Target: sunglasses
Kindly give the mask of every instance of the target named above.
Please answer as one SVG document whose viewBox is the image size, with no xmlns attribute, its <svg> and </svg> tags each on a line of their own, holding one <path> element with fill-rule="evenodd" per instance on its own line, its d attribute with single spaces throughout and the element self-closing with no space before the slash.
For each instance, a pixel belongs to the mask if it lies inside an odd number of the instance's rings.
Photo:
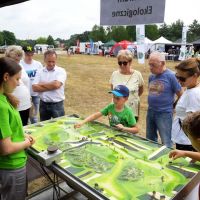
<svg viewBox="0 0 200 200">
<path fill-rule="evenodd" d="M 185 82 L 189 77 L 183 77 L 176 75 L 175 75 L 177 79 L 181 81 L 181 82 Z"/>
<path fill-rule="evenodd" d="M 121 66 L 123 64 L 125 66 L 129 63 L 125 61 L 120 61 L 117 63 Z"/>
</svg>

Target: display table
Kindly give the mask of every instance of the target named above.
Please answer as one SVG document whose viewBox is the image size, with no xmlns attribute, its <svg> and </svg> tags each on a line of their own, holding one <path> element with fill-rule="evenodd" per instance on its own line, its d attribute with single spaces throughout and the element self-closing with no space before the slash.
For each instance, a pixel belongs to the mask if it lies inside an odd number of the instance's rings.
<svg viewBox="0 0 200 200">
<path fill-rule="evenodd" d="M 32 125 L 25 126 L 25 131 L 30 134 L 36 139 L 36 143 L 28 151 L 30 155 L 44 165 L 47 163 L 49 166 L 49 160 L 45 160 L 41 158 L 49 146 L 56 145 L 59 149 L 56 154 L 51 154 L 51 159 L 55 156 L 55 160 L 60 160 L 52 164 L 47 168 L 67 182 L 68 185 L 93 200 L 98 199 L 126 200 L 131 199 L 137 200 L 160 199 L 166 200 L 170 199 L 177 200 L 184 199 L 198 184 L 200 180 L 200 175 L 198 172 L 200 168 L 200 163 L 191 164 L 188 159 L 181 158 L 171 162 L 168 157 L 170 149 L 148 140 L 131 134 L 118 131 L 107 126 L 96 122 L 85 125 L 79 129 L 74 129 L 74 123 L 76 123 L 81 119 L 74 117 L 66 116 Z"/>
</svg>

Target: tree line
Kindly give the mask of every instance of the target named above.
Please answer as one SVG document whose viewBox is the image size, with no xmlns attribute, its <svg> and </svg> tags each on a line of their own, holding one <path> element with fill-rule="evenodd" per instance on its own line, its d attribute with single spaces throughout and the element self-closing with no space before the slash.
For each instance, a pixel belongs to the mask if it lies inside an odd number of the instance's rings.
<svg viewBox="0 0 200 200">
<path fill-rule="evenodd" d="M 47 38 L 43 37 L 40 37 L 36 40 L 29 39 L 25 40 L 21 40 L 16 38 L 14 33 L 6 30 L 2 31 L 0 31 L 0 46 L 7 45 L 15 45 L 26 46 L 30 45 L 34 46 L 36 44 L 43 44 L 54 45 L 54 46 L 56 45 L 55 41 L 51 35 L 50 34 Z"/>
<path fill-rule="evenodd" d="M 91 40 L 96 41 L 108 42 L 112 39 L 118 42 L 122 40 L 136 41 L 136 26 L 102 26 L 94 25 L 91 31 L 86 31 L 80 34 L 75 34 L 71 35 L 69 39 L 63 39 L 59 38 L 55 39 L 50 35 L 46 38 L 44 37 L 40 37 L 35 40 L 20 40 L 16 38 L 14 33 L 6 30 L 0 32 L 0 45 L 12 45 L 14 44 L 22 46 L 28 45 L 43 44 L 53 45 L 55 46 L 59 43 L 64 43 L 67 47 L 76 45 L 78 40 L 81 42 L 86 42 Z M 152 40 L 155 40 L 162 36 L 174 42 L 182 38 L 182 27 L 184 26 L 184 22 L 179 19 L 175 22 L 170 24 L 165 23 L 159 26 L 155 25 L 145 25 L 145 36 Z M 200 38 L 200 23 L 195 19 L 188 27 L 187 41 L 192 42 Z"/>
<path fill-rule="evenodd" d="M 112 39 L 118 42 L 122 40 L 136 41 L 136 26 L 109 26 L 105 27 L 96 25 L 94 25 L 91 31 L 85 31 L 84 33 L 71 35 L 70 39 L 65 42 L 69 46 L 76 45 L 76 41 L 78 40 L 82 42 L 85 42 L 90 40 L 91 39 L 94 41 L 98 41 L 107 42 Z M 169 25 L 165 23 L 160 26 L 154 25 L 145 25 L 145 36 L 152 40 L 155 40 L 162 36 L 174 42 L 182 38 L 182 29 L 184 25 L 184 22 L 179 19 L 175 22 L 170 24 Z M 187 40 L 188 42 L 192 42 L 200 38 L 200 23 L 196 20 L 194 20 L 188 27 Z"/>
</svg>

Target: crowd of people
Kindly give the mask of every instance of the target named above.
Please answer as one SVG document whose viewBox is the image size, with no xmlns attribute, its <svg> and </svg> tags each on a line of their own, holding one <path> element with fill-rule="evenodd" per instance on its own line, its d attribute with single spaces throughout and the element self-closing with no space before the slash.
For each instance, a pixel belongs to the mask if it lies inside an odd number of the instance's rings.
<svg viewBox="0 0 200 200">
<path fill-rule="evenodd" d="M 44 66 L 39 62 L 33 59 L 34 55 L 34 48 L 30 46 L 23 47 L 23 50 L 16 46 L 12 46 L 6 50 L 5 57 L 0 58 L 0 166 L 0 199 L 5 200 L 9 200 L 13 199 L 20 200 L 25 199 L 27 189 L 26 176 L 26 164 L 27 156 L 24 150 L 33 145 L 35 141 L 31 135 L 24 134 L 23 127 L 29 123 L 34 123 L 59 117 L 65 115 L 64 106 L 65 95 L 64 91 L 67 74 L 65 70 L 57 65 L 57 53 L 53 50 L 47 50 L 44 54 Z M 198 80 L 200 73 L 200 61 L 196 58 L 190 58 L 179 63 L 175 68 L 175 73 L 167 68 L 164 55 L 158 52 L 154 52 L 149 55 L 148 63 L 151 74 L 148 81 L 148 108 L 146 118 L 146 138 L 153 141 L 158 142 L 159 135 L 163 145 L 172 148 L 174 143 L 176 149 L 171 152 L 169 156 L 174 159 L 187 156 L 200 161 L 200 143 L 200 136 L 198 136 L 198 131 L 200 127 L 200 86 Z M 112 101 L 104 108 L 74 125 L 75 128 L 79 128 L 88 122 L 97 119 L 102 116 L 107 116 L 111 127 L 115 127 L 116 129 L 134 134 L 138 133 L 139 129 L 137 125 L 140 113 L 140 98 L 143 93 L 144 87 L 144 81 L 141 73 L 133 68 L 133 54 L 128 50 L 120 50 L 117 57 L 118 70 L 114 71 L 111 76 L 109 81 L 112 95 Z"/>
</svg>

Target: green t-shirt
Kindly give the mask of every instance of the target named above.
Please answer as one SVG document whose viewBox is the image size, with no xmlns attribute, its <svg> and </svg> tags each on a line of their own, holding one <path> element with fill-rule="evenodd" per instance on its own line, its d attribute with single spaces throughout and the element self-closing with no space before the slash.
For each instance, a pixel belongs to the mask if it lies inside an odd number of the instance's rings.
<svg viewBox="0 0 200 200">
<path fill-rule="evenodd" d="M 19 142 L 24 141 L 24 137 L 23 128 L 21 120 L 19 113 L 7 100 L 6 96 L 0 94 L 0 140 L 10 137 L 12 142 Z M 22 150 L 22 151 L 4 156 L 0 156 L 0 169 L 17 169 L 22 167 L 25 166 L 27 158 L 26 154 L 24 150 Z"/>
<path fill-rule="evenodd" d="M 104 116 L 108 116 L 109 120 L 110 126 L 114 126 L 118 124 L 121 124 L 126 127 L 132 127 L 136 125 L 136 122 L 135 117 L 132 111 L 129 107 L 125 105 L 124 108 L 121 112 L 117 112 L 115 109 L 115 107 L 114 103 L 111 103 L 100 111 Z"/>
</svg>

